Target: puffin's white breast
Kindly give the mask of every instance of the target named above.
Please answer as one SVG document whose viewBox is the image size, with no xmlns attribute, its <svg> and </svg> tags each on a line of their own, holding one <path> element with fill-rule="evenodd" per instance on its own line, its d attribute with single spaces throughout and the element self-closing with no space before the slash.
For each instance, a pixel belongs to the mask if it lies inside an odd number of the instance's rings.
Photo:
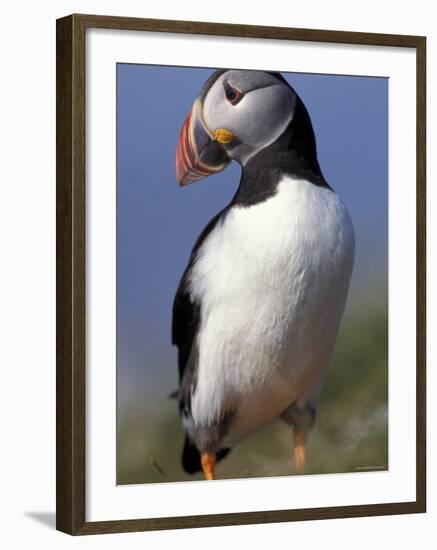
<svg viewBox="0 0 437 550">
<path fill-rule="evenodd" d="M 228 410 L 235 410 L 236 418 L 233 427 L 237 439 L 276 417 L 288 406 L 319 384 L 322 372 L 329 363 L 343 310 L 352 269 L 354 252 L 354 232 L 348 212 L 336 194 L 329 189 L 316 186 L 304 180 L 285 178 L 280 182 L 276 195 L 251 207 L 233 207 L 215 227 L 201 246 L 190 279 L 191 293 L 201 301 L 201 320 L 198 338 L 199 364 L 196 390 L 191 401 L 194 423 L 203 425 L 212 423 Z"/>
</svg>

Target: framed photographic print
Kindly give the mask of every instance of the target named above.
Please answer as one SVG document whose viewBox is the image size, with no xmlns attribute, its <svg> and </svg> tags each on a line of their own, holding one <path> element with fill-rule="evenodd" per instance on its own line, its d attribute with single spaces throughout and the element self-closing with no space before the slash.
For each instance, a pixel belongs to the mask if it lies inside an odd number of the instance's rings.
<svg viewBox="0 0 437 550">
<path fill-rule="evenodd" d="M 425 273 L 426 46 L 425 37 L 82 15 L 73 15 L 57 20 L 57 529 L 73 535 L 424 512 L 426 508 Z"/>
</svg>

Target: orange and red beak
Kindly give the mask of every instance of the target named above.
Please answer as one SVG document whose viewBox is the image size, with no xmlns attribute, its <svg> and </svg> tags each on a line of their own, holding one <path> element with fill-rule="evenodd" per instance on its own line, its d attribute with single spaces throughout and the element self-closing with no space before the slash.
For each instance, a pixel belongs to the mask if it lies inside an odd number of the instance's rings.
<svg viewBox="0 0 437 550">
<path fill-rule="evenodd" d="M 202 121 L 200 100 L 196 100 L 191 111 L 187 117 L 182 127 L 177 145 L 176 156 L 176 177 L 180 185 L 183 186 L 221 171 L 226 167 L 230 160 L 222 144 L 207 131 Z"/>
</svg>

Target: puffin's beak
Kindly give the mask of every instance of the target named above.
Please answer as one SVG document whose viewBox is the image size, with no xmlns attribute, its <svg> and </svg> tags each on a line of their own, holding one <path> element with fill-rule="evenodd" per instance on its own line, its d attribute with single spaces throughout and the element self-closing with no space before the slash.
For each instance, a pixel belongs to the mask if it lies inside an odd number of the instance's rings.
<svg viewBox="0 0 437 550">
<path fill-rule="evenodd" d="M 217 130 L 212 136 L 206 129 L 201 119 L 201 106 L 199 100 L 196 100 L 191 111 L 187 117 L 182 127 L 177 145 L 176 158 L 176 177 L 180 185 L 183 186 L 221 171 L 226 167 L 230 160 L 222 144 L 230 142 L 233 136 L 228 135 L 223 138 L 223 129 Z"/>
</svg>

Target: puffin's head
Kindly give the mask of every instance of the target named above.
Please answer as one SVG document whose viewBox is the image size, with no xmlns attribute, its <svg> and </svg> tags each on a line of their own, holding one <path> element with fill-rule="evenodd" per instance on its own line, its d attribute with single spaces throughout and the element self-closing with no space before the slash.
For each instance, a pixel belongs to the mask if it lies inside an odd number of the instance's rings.
<svg viewBox="0 0 437 550">
<path fill-rule="evenodd" d="M 243 70 L 217 70 L 205 83 L 182 127 L 177 147 L 176 160 L 176 176 L 180 185 L 185 185 L 223 170 L 232 159 L 244 166 L 247 161 L 261 150 L 275 141 L 284 131 L 292 120 L 297 100 L 296 94 L 279 73 Z"/>
</svg>

